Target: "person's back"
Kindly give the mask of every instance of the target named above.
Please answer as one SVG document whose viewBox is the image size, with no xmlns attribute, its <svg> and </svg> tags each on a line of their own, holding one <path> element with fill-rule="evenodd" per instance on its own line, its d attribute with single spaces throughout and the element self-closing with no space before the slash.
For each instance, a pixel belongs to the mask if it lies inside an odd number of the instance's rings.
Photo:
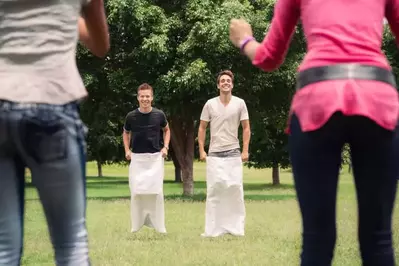
<svg viewBox="0 0 399 266">
<path fill-rule="evenodd" d="M 298 70 L 302 71 L 313 67 L 337 64 L 353 63 L 379 67 L 390 70 L 391 68 L 387 59 L 381 48 L 385 14 L 389 17 L 390 25 L 395 34 L 399 31 L 399 24 L 390 17 L 392 10 L 390 5 L 394 0 L 383 1 L 379 0 L 360 0 L 356 1 L 334 0 L 298 0 L 298 5 L 300 9 L 300 17 L 307 43 L 307 52 Z M 308 85 L 300 90 L 294 98 L 292 112 L 296 112 L 305 131 L 314 130 L 322 126 L 335 111 L 339 110 L 348 115 L 364 115 L 370 118 L 380 125 L 388 129 L 395 129 L 398 113 L 398 100 L 396 96 L 396 89 L 389 84 L 368 80 L 358 80 L 354 79 L 342 80 L 337 79 Z"/>
<path fill-rule="evenodd" d="M 390 70 L 387 60 L 381 49 L 384 16 L 386 16 L 391 28 L 396 36 L 399 31 L 399 9 L 395 8 L 397 0 L 360 0 L 356 1 L 334 0 L 278 0 L 276 4 L 273 20 L 269 31 L 264 41 L 258 46 L 250 43 L 246 48 L 250 53 L 253 64 L 266 71 L 274 70 L 282 64 L 297 22 L 301 20 L 305 35 L 308 48 L 305 57 L 298 70 L 300 72 L 313 67 L 344 64 L 348 63 L 379 67 Z M 355 79 L 351 78 L 328 80 L 303 86 L 296 92 L 291 108 L 291 113 L 295 112 L 300 120 L 302 129 L 306 131 L 316 130 L 325 124 L 334 112 L 341 111 L 347 115 L 363 115 L 368 117 L 384 128 L 392 130 L 396 127 L 399 105 L 395 88 L 389 84 L 373 80 Z"/>
<path fill-rule="evenodd" d="M 84 3 L 79 0 L 0 0 L 0 170 L 2 174 L 0 181 L 0 265 L 20 265 L 23 243 L 24 178 L 25 168 L 29 168 L 32 176 L 32 182 L 37 189 L 46 216 L 57 265 L 90 265 L 86 224 L 85 200 L 85 129 L 79 115 L 79 101 L 87 94 L 76 65 L 75 54 L 78 38 L 94 55 L 103 56 L 109 49 L 109 40 L 103 0 L 92 0 L 88 3 Z"/>
<path fill-rule="evenodd" d="M 307 43 L 307 52 L 300 69 L 334 63 L 349 63 L 353 62 L 384 67 L 389 67 L 389 63 L 381 50 L 383 27 L 383 21 L 385 14 L 385 5 L 381 4 L 384 1 L 378 0 L 360 0 L 356 1 L 336 0 L 300 0 L 300 15 L 303 28 Z"/>
<path fill-rule="evenodd" d="M 0 31 L 0 78 L 1 82 L 0 99 L 18 102 L 28 102 L 58 104 L 62 104 L 85 97 L 87 93 L 76 65 L 76 49 L 78 38 L 78 19 L 85 0 L 48 0 L 44 1 L 38 0 L 0 0 L 0 16 L 1 20 Z"/>
</svg>

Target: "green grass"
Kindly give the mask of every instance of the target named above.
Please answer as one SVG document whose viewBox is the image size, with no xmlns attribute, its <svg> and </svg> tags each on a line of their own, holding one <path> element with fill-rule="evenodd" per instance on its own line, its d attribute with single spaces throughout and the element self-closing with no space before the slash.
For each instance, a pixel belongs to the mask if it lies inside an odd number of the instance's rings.
<svg viewBox="0 0 399 266">
<path fill-rule="evenodd" d="M 96 166 L 88 162 L 88 175 L 87 188 L 88 206 L 87 210 L 91 257 L 93 265 L 108 266 L 138 265 L 143 266 L 169 265 L 186 266 L 207 265 L 211 266 L 228 265 L 252 266 L 297 265 L 299 261 L 301 222 L 292 181 L 292 174 L 288 171 L 281 171 L 282 186 L 271 187 L 271 170 L 266 170 L 244 169 L 246 209 L 247 213 L 245 237 L 239 238 L 228 236 L 215 239 L 204 239 L 199 236 L 203 232 L 205 205 L 205 163 L 195 163 L 195 196 L 192 201 L 181 197 L 181 185 L 172 182 L 174 172 L 172 164 L 166 164 L 166 181 L 164 186 L 167 235 L 159 235 L 150 229 L 145 228 L 136 234 L 130 233 L 129 201 L 130 194 L 128 186 L 127 167 L 117 166 L 104 167 L 104 178 L 96 178 Z M 335 253 L 334 265 L 345 266 L 353 266 L 360 265 L 357 240 L 357 219 L 355 195 L 352 176 L 343 171 L 340 182 L 337 206 L 338 237 Z M 37 199 L 37 194 L 33 188 L 27 188 L 27 199 L 25 222 L 25 244 L 23 265 L 53 265 L 53 255 L 41 206 Z M 394 222 L 394 236 L 395 246 L 399 247 L 399 199 L 396 204 Z M 396 248 L 396 256 L 399 261 L 399 248 Z"/>
</svg>

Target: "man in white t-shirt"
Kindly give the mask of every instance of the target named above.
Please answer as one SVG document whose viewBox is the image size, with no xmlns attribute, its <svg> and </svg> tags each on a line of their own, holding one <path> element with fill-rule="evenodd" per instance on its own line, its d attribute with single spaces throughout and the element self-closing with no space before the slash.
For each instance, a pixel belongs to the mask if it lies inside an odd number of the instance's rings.
<svg viewBox="0 0 399 266">
<path fill-rule="evenodd" d="M 250 127 L 248 111 L 244 100 L 232 95 L 232 91 L 234 82 L 234 76 L 231 71 L 226 70 L 219 73 L 217 80 L 217 86 L 220 92 L 219 96 L 208 100 L 202 110 L 198 135 L 199 151 L 201 160 L 206 160 L 207 164 L 207 191 L 205 231 L 203 236 L 210 236 L 214 237 L 229 233 L 233 235 L 244 235 L 245 211 L 242 178 L 242 163 L 248 160 L 249 155 L 248 151 L 250 138 Z M 210 140 L 209 153 L 208 156 L 204 148 L 206 130 L 209 122 L 210 124 Z M 238 136 L 238 130 L 241 123 L 243 130 L 243 146 L 241 152 Z"/>
</svg>

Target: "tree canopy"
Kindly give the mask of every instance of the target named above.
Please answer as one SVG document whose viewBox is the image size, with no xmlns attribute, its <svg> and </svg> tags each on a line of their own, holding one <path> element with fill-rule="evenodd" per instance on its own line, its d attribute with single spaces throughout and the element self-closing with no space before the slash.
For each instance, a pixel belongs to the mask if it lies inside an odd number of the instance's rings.
<svg viewBox="0 0 399 266">
<path fill-rule="evenodd" d="M 270 167 L 289 167 L 286 128 L 290 103 L 295 90 L 295 81 L 296 71 L 306 50 L 306 45 L 301 26 L 297 27 L 284 63 L 277 71 L 266 73 L 254 67 L 229 41 L 229 19 L 243 17 L 251 23 L 256 39 L 261 41 L 266 33 L 273 15 L 274 1 L 268 0 L 249 1 L 245 0 L 173 0 L 169 1 L 151 0 L 107 0 L 106 4 L 111 40 L 111 50 L 105 59 L 97 59 L 80 46 L 77 55 L 79 68 L 89 91 L 89 97 L 82 106 L 82 116 L 89 128 L 88 144 L 90 159 L 95 160 L 100 164 L 124 161 L 123 147 L 121 138 L 124 119 L 127 113 L 137 107 L 136 88 L 145 81 L 154 87 L 154 105 L 166 113 L 171 129 L 171 142 L 175 165 L 181 168 L 183 183 L 183 191 L 185 195 L 193 195 L 193 164 L 195 153 L 197 130 L 200 113 L 204 104 L 209 98 L 217 96 L 216 78 L 219 71 L 226 69 L 232 70 L 235 75 L 233 94 L 244 99 L 247 104 L 251 121 L 250 166 L 259 168 Z M 389 30 L 385 30 L 383 46 L 391 63 L 397 62 L 398 56 L 396 44 Z M 398 72 L 398 66 L 394 63 L 394 71 Z"/>
</svg>

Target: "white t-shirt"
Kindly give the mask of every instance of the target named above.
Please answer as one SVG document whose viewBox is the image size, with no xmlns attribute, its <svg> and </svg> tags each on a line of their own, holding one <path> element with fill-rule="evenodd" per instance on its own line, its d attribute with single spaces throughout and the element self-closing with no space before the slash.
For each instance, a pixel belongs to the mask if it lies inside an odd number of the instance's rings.
<svg viewBox="0 0 399 266">
<path fill-rule="evenodd" d="M 0 99 L 17 102 L 34 103 L 63 104 L 83 98 L 88 94 L 86 90 L 76 64 L 76 48 L 78 40 L 78 20 L 83 6 L 87 4 L 90 0 L 6 0 L 0 0 Z"/>
<path fill-rule="evenodd" d="M 203 108 L 200 119 L 204 121 L 210 122 L 210 132 L 211 136 L 209 152 L 219 152 L 233 149 L 240 148 L 238 136 L 238 130 L 241 121 L 249 119 L 248 111 L 244 100 L 235 96 L 232 97 L 228 105 L 224 106 L 220 99 L 220 97 L 218 96 L 207 101 Z"/>
</svg>

